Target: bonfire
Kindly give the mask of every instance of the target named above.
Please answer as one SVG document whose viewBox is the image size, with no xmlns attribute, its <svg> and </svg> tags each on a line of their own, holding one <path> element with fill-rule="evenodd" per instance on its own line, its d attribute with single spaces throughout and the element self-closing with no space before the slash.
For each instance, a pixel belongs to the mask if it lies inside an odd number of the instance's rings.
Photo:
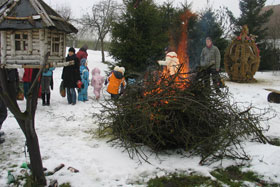
<svg viewBox="0 0 280 187">
<path fill-rule="evenodd" d="M 168 150 L 178 150 L 188 156 L 197 155 L 201 156 L 201 164 L 205 164 L 218 159 L 229 158 L 235 158 L 248 160 L 249 157 L 242 148 L 242 141 L 245 139 L 253 139 L 265 143 L 268 141 L 262 133 L 265 129 L 260 126 L 263 114 L 257 115 L 250 112 L 252 108 L 240 109 L 230 101 L 228 89 L 224 88 L 218 95 L 213 88 L 208 86 L 204 86 L 205 70 L 199 71 L 194 74 L 189 73 L 189 62 L 187 53 L 187 33 L 188 21 L 193 14 L 187 11 L 182 17 L 182 33 L 177 52 L 180 63 L 181 64 L 176 74 L 171 76 L 166 70 L 156 69 L 151 69 L 141 78 L 134 84 L 128 86 L 123 96 L 117 101 L 108 100 L 103 106 L 102 115 L 99 116 L 100 126 L 99 130 L 101 136 L 109 136 L 114 144 L 125 148 L 131 157 L 137 156 L 148 162 L 148 158 L 142 148 L 148 147 L 156 153 Z"/>
</svg>

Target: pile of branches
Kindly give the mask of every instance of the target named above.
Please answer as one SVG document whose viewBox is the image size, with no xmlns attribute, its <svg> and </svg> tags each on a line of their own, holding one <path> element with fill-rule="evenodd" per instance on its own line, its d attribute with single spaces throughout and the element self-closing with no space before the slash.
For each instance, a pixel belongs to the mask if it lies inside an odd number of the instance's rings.
<svg viewBox="0 0 280 187">
<path fill-rule="evenodd" d="M 101 136 L 109 136 L 114 144 L 123 147 L 128 152 L 131 157 L 137 156 L 148 162 L 148 157 L 142 149 L 148 146 L 156 153 L 168 150 L 179 150 L 183 149 L 185 154 L 190 156 L 197 155 L 201 156 L 201 164 L 211 163 L 211 162 L 225 158 L 242 159 L 249 160 L 249 156 L 245 152 L 242 146 L 242 142 L 247 139 L 254 140 L 265 143 L 269 140 L 263 135 L 263 131 L 268 130 L 261 127 L 260 123 L 264 118 L 266 111 L 252 112 L 256 108 L 251 107 L 240 109 L 230 98 L 227 87 L 222 87 L 219 92 L 212 86 L 206 83 L 208 78 L 207 68 L 187 74 L 178 73 L 174 76 L 169 76 L 163 73 L 159 70 L 154 69 L 147 72 L 144 76 L 139 78 L 133 85 L 128 85 L 123 95 L 117 100 L 107 100 L 103 105 L 103 110 L 99 118 L 99 132 Z"/>
</svg>

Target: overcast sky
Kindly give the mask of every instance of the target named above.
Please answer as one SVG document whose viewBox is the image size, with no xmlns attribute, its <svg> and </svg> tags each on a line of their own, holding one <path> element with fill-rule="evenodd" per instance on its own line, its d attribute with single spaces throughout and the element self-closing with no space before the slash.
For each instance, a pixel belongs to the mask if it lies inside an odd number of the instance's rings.
<svg viewBox="0 0 280 187">
<path fill-rule="evenodd" d="M 43 0 L 53 8 L 64 5 L 68 6 L 72 9 L 72 13 L 75 18 L 81 17 L 84 13 L 85 11 L 89 11 L 93 3 L 98 2 L 98 0 L 48 0 Z M 213 8 L 217 9 L 221 6 L 224 6 L 228 7 L 237 17 L 240 13 L 239 8 L 239 0 L 210 0 L 210 4 L 214 7 Z M 192 3 L 193 10 L 198 11 L 206 7 L 207 3 L 207 0 L 191 0 L 193 1 L 187 0 Z M 280 0 L 267 0 L 267 5 L 273 5 L 280 4 Z M 173 1 L 175 6 L 178 6 L 180 3 L 186 1 L 184 0 L 170 0 L 171 2 Z M 167 0 L 156 0 L 154 1 L 160 4 L 161 4 Z M 123 1 L 121 0 L 115 0 L 120 3 Z"/>
</svg>

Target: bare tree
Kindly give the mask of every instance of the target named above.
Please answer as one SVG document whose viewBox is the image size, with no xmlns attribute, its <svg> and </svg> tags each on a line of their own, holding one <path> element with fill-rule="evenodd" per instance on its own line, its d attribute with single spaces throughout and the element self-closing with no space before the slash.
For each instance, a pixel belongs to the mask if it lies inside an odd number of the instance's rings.
<svg viewBox="0 0 280 187">
<path fill-rule="evenodd" d="M 66 5 L 57 5 L 55 10 L 56 10 L 57 13 L 64 19 L 68 22 L 72 23 L 73 24 L 77 23 L 77 21 L 73 16 L 71 7 Z M 76 33 L 72 33 L 67 35 L 67 44 L 68 46 L 72 46 L 75 47 L 77 38 L 77 34 Z"/>
<path fill-rule="evenodd" d="M 64 5 L 60 5 L 56 7 L 56 12 L 63 18 L 68 22 L 70 22 L 74 20 L 72 15 L 72 11 L 70 7 L 71 6 Z"/>
<path fill-rule="evenodd" d="M 96 32 L 98 36 L 97 42 L 98 40 L 101 44 L 102 62 L 105 62 L 104 47 L 104 42 L 105 38 L 107 35 L 111 30 L 112 24 L 117 18 L 118 13 L 117 13 L 120 7 L 114 0 L 102 0 L 92 6 L 91 13 L 86 13 L 83 17 L 79 22 L 83 27 L 82 29 L 83 31 L 92 32 Z"/>
<path fill-rule="evenodd" d="M 227 7 L 222 6 L 217 10 L 216 11 L 216 16 L 221 27 L 224 32 L 223 37 L 224 35 L 224 38 L 228 39 L 232 38 L 233 34 L 233 33 L 236 29 L 236 26 L 234 24 L 235 22 L 234 17 L 232 13 Z"/>
</svg>

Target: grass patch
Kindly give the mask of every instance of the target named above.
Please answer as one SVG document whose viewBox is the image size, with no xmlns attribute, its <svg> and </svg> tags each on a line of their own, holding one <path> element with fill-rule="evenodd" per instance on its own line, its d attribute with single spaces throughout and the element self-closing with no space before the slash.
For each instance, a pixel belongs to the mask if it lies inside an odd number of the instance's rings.
<svg viewBox="0 0 280 187">
<path fill-rule="evenodd" d="M 195 175 L 189 176 L 173 174 L 170 176 L 166 176 L 158 178 L 152 179 L 148 182 L 148 187 L 198 187 L 203 185 L 204 186 L 209 186 L 222 187 L 222 185 L 217 182 L 212 180 L 208 177 L 201 176 Z"/>
<path fill-rule="evenodd" d="M 272 138 L 269 143 L 272 145 L 276 146 L 280 146 L 280 138 Z"/>
<path fill-rule="evenodd" d="M 221 182 L 230 186 L 231 187 L 240 187 L 244 186 L 243 182 L 250 182 L 256 184 L 257 186 L 268 187 L 280 186 L 280 184 L 273 183 L 269 183 L 261 179 L 262 177 L 251 171 L 243 172 L 241 170 L 240 166 L 230 166 L 225 169 L 217 169 L 211 172 L 211 175 Z"/>
<path fill-rule="evenodd" d="M 64 183 L 60 185 L 58 186 L 60 187 L 71 187 L 70 183 Z"/>
<path fill-rule="evenodd" d="M 217 169 L 209 173 L 213 176 L 218 180 L 211 180 L 211 178 L 197 175 L 192 175 L 188 176 L 180 174 L 171 174 L 166 176 L 160 177 L 155 178 L 148 181 L 148 187 L 195 187 L 206 186 L 221 187 L 226 185 L 230 187 L 241 187 L 245 186 L 244 182 L 250 183 L 254 186 L 269 187 L 279 187 L 280 184 L 276 183 L 271 183 L 263 180 L 263 176 L 260 176 L 255 173 L 251 171 L 243 172 L 241 170 L 241 166 L 231 166 L 224 169 Z"/>
</svg>

